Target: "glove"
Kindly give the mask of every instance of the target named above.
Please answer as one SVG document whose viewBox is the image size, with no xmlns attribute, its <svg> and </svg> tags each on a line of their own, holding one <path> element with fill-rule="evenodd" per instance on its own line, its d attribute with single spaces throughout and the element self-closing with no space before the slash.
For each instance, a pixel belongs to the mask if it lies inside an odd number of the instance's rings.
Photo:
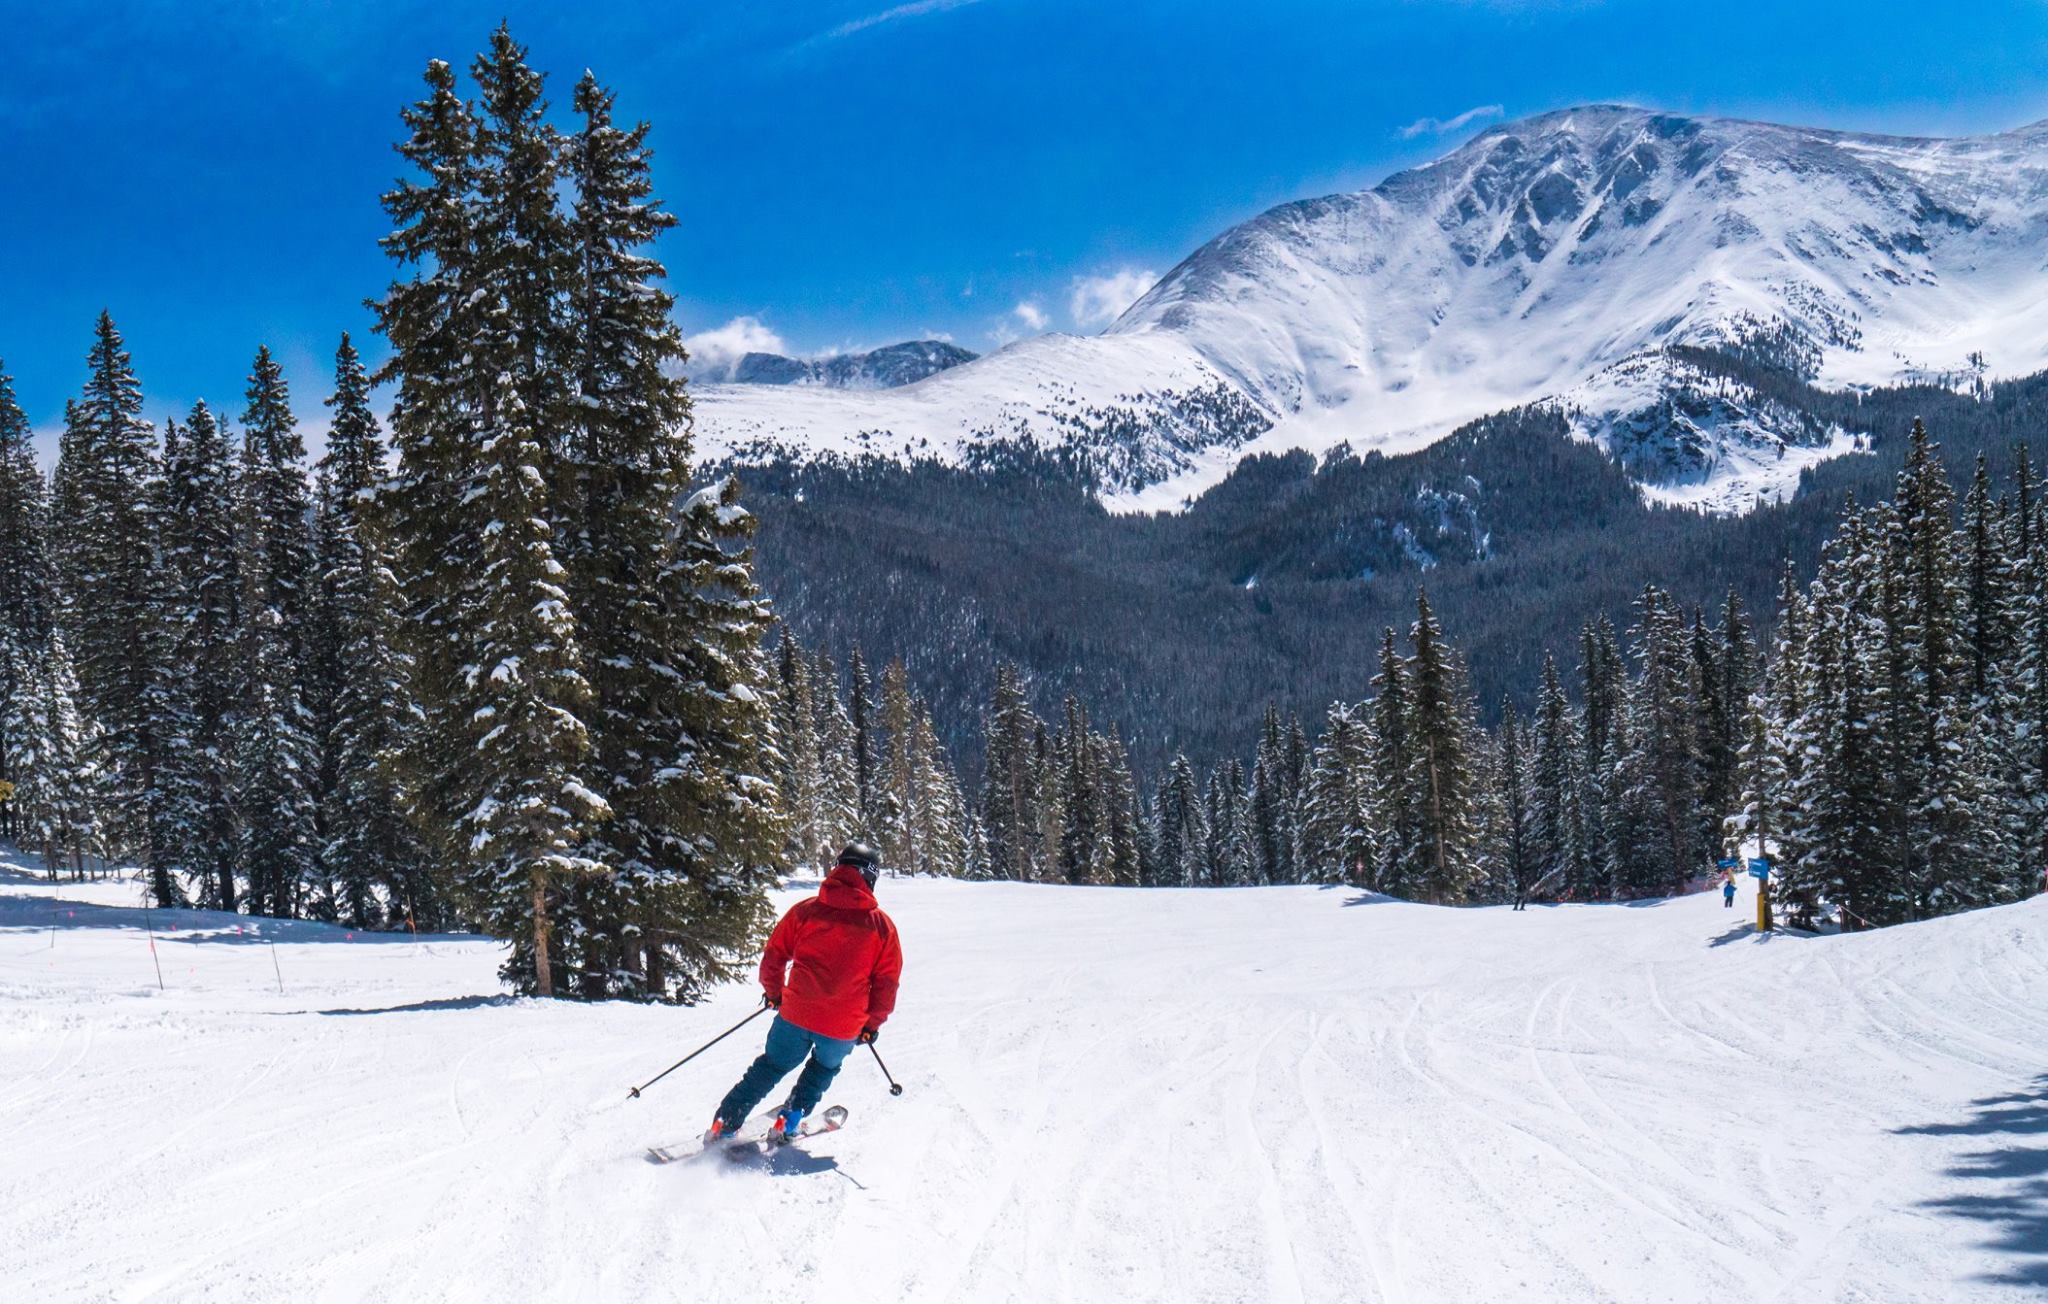
<svg viewBox="0 0 2048 1304">
<path fill-rule="evenodd" d="M 872 1045 L 879 1037 L 879 1028 L 870 1024 L 862 1028 L 857 1038 L 859 1043 Z"/>
<path fill-rule="evenodd" d="M 782 1003 L 780 994 L 772 994 L 764 992 L 762 997 L 763 1003 L 767 1008 L 779 1010 L 780 1004 Z"/>
</svg>

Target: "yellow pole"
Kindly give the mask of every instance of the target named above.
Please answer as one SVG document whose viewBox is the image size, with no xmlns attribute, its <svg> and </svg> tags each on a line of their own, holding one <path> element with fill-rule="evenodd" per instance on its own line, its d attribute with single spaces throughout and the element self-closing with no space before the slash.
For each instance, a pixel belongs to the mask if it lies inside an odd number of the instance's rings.
<svg viewBox="0 0 2048 1304">
<path fill-rule="evenodd" d="M 1767 877 L 1758 879 L 1757 906 L 1757 931 L 1762 932 L 1771 931 L 1773 925 L 1770 911 L 1769 890 L 1769 881 Z"/>
</svg>

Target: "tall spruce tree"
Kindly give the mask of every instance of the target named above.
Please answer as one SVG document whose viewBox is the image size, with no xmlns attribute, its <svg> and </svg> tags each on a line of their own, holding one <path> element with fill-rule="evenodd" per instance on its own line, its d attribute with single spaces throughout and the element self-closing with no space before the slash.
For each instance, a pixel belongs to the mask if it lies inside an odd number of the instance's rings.
<svg viewBox="0 0 2048 1304">
<path fill-rule="evenodd" d="M 16 401 L 11 379 L 0 364 L 0 781 L 14 782 L 20 779 L 8 759 L 15 751 L 6 734 L 9 704 L 28 693 L 27 685 L 15 681 L 14 668 L 41 657 L 52 619 L 52 578 L 46 539 L 49 509 L 47 487 L 36 461 L 29 422 Z M 14 835 L 15 803 L 0 802 L 0 834 Z"/>
<path fill-rule="evenodd" d="M 162 748 L 158 779 L 162 803 L 160 839 L 179 867 L 200 884 L 200 899 L 214 910 L 236 909 L 239 832 L 234 794 L 232 730 L 249 676 L 243 641 L 241 561 L 237 543 L 235 470 L 225 434 L 211 410 L 200 401 L 175 441 L 166 440 L 161 547 L 159 617 L 166 654 L 157 667 L 158 696 L 179 727 Z"/>
<path fill-rule="evenodd" d="M 80 709 L 91 722 L 105 817 L 100 828 L 112 854 L 140 858 L 148 856 L 148 813 L 155 749 L 149 715 L 155 609 L 155 481 L 158 473 L 154 428 L 141 418 L 142 396 L 128 352 L 109 314 L 101 312 L 88 358 L 89 377 L 81 397 L 67 409 L 51 528 L 62 598 L 60 614 L 77 671 Z"/>
<path fill-rule="evenodd" d="M 444 887 L 429 872 L 426 853 L 405 815 L 409 802 L 400 779 L 399 759 L 405 742 L 410 667 L 396 637 L 397 583 L 377 509 L 379 489 L 386 475 L 386 447 L 370 406 L 368 377 L 348 335 L 338 345 L 330 434 L 322 465 L 320 560 L 332 663 L 331 712 L 327 730 L 328 784 L 323 790 L 324 857 L 341 887 L 341 917 L 359 927 L 402 923 L 413 929 L 441 929 L 454 922 Z"/>
<path fill-rule="evenodd" d="M 1462 900 L 1476 878 L 1474 810 L 1477 798 L 1473 778 L 1474 732 L 1477 725 L 1462 670 L 1455 653 L 1445 641 L 1424 593 L 1418 592 L 1417 619 L 1411 631 L 1412 652 L 1405 675 L 1410 747 L 1405 783 L 1409 788 L 1408 802 L 1419 834 L 1410 878 L 1418 884 L 1423 899 L 1444 903 Z"/>
</svg>

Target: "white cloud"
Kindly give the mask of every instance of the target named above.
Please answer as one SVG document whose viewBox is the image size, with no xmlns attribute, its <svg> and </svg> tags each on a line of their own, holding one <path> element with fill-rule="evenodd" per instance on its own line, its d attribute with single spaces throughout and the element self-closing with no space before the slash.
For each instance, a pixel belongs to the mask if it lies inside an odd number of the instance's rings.
<svg viewBox="0 0 2048 1304">
<path fill-rule="evenodd" d="M 1075 325 L 1085 328 L 1107 327 L 1158 281 L 1158 275 L 1150 269 L 1125 267 L 1103 275 L 1077 276 L 1072 280 L 1068 308 Z"/>
<path fill-rule="evenodd" d="M 1439 119 L 1432 117 L 1423 117 L 1400 129 L 1398 134 L 1404 139 L 1411 139 L 1425 134 L 1438 135 L 1456 131 L 1477 121 L 1504 116 L 1504 107 L 1499 104 L 1488 104 L 1470 108 L 1448 119 Z"/>
<path fill-rule="evenodd" d="M 1018 303 L 1012 310 L 1014 316 L 1030 331 L 1035 333 L 1044 331 L 1049 323 L 1049 317 L 1035 301 L 1025 300 Z"/>
<path fill-rule="evenodd" d="M 742 356 L 750 352 L 787 353 L 787 345 L 781 336 L 755 316 L 738 316 L 720 326 L 686 337 L 684 342 L 690 356 L 686 370 L 695 378 L 706 380 L 721 380 L 729 377 Z"/>
<path fill-rule="evenodd" d="M 960 8 L 975 4 L 979 0 L 913 0 L 884 10 L 848 21 L 808 39 L 804 45 L 843 38 L 873 27 L 901 20 Z"/>
</svg>

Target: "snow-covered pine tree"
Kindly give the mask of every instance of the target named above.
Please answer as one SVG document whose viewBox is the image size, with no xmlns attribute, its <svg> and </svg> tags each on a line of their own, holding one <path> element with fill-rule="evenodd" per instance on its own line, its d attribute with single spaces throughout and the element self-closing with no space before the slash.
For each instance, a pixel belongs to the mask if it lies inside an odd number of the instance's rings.
<svg viewBox="0 0 2048 1304">
<path fill-rule="evenodd" d="M 776 652 L 774 712 L 776 748 L 782 764 L 776 780 L 788 815 L 789 840 L 783 851 L 784 862 L 803 867 L 817 867 L 838 848 L 826 845 L 834 835 L 826 826 L 821 805 L 822 775 L 816 711 L 812 696 L 810 665 L 789 628 L 784 625 Z"/>
<path fill-rule="evenodd" d="M 1176 754 L 1163 773 L 1153 808 L 1153 881 L 1161 886 L 1192 886 L 1204 881 L 1206 834 L 1200 785 L 1185 755 Z"/>
<path fill-rule="evenodd" d="M 1494 820 L 1492 877 L 1519 910 L 1548 871 L 1538 854 L 1539 808 L 1534 796 L 1531 756 L 1535 749 L 1529 731 L 1509 699 L 1503 702 L 1492 767 Z"/>
<path fill-rule="evenodd" d="M 830 653 L 821 649 L 813 661 L 811 683 L 818 752 L 818 801 L 820 826 L 824 831 L 827 856 L 835 854 L 838 848 L 858 837 L 858 798 L 854 765 L 854 739 L 852 725 L 841 690 L 840 672 Z"/>
<path fill-rule="evenodd" d="M 1955 529 L 1954 492 L 1924 424 L 1915 419 L 1893 507 L 1888 557 L 1894 631 L 1888 658 L 1894 701 L 1890 719 L 1893 798 L 1900 813 L 1899 864 L 1910 867 L 1913 917 L 1923 918 L 1997 897 L 1990 885 L 2009 879 L 1994 765 L 1969 708 L 1973 693 L 1967 625 L 1966 567 Z"/>
<path fill-rule="evenodd" d="M 239 830 L 238 859 L 251 912 L 290 918 L 308 908 L 324 914 L 328 905 L 312 894 L 325 887 L 314 879 L 318 864 L 317 793 L 317 752 L 311 729 L 312 721 L 295 685 L 293 658 L 279 611 L 264 605 L 246 623 L 243 645 L 249 676 L 233 727 L 233 790 Z"/>
<path fill-rule="evenodd" d="M 1629 896 L 1669 895 L 1680 891 L 1687 880 L 1704 871 L 1710 858 L 1702 842 L 1700 742 L 1697 731 L 1698 682 L 1693 674 L 1692 642 L 1681 610 L 1668 594 L 1648 586 L 1637 601 L 1637 625 L 1633 634 L 1640 671 L 1630 697 L 1629 746 L 1620 759 L 1616 797 L 1625 827 L 1610 832 L 1614 845 L 1625 852 L 1616 859 L 1620 891 Z"/>
<path fill-rule="evenodd" d="M 1031 767 L 1033 790 L 1032 806 L 1037 818 L 1036 849 L 1031 861 L 1033 882 L 1065 882 L 1060 851 L 1065 844 L 1066 807 L 1063 792 L 1065 786 L 1058 747 L 1044 722 L 1036 721 L 1033 728 L 1031 748 Z"/>
<path fill-rule="evenodd" d="M 969 834 L 966 804 L 951 765 L 933 727 L 929 710 L 921 700 L 912 700 L 912 745 L 918 777 L 914 820 L 917 829 L 914 841 L 920 857 L 914 872 L 962 878 L 967 872 Z"/>
<path fill-rule="evenodd" d="M 426 852 L 406 817 L 407 803 L 398 763 L 409 722 L 409 666 L 395 636 L 397 594 L 387 546 L 376 515 L 378 490 L 385 476 L 386 447 L 369 404 L 369 380 L 349 337 L 344 333 L 336 354 L 336 391 L 327 401 L 333 415 L 322 471 L 320 559 L 333 687 L 327 746 L 329 784 L 323 791 L 324 858 L 340 887 L 342 919 L 361 928 L 387 923 L 432 931 L 454 922 L 444 888 L 428 871 Z"/>
<path fill-rule="evenodd" d="M 879 849 L 887 866 L 907 871 L 917 862 L 915 807 L 919 767 L 913 734 L 912 698 L 904 665 L 899 658 L 886 665 L 881 679 L 879 720 L 886 739 L 877 797 Z"/>
<path fill-rule="evenodd" d="M 1586 625 L 1581 632 L 1582 740 L 1583 745 L 1581 815 L 1585 838 L 1584 876 L 1569 885 L 1570 894 L 1577 900 L 1607 900 L 1616 894 L 1614 834 L 1621 831 L 1611 811 L 1617 789 L 1616 767 L 1627 749 L 1627 680 L 1619 643 L 1611 622 L 1603 615 Z"/>
<path fill-rule="evenodd" d="M 144 700 L 153 752 L 149 766 L 153 778 L 144 799 L 149 836 L 146 862 L 151 898 L 160 909 L 188 905 L 182 878 L 192 872 L 186 857 L 188 839 L 183 818 L 189 804 L 176 790 L 175 770 L 196 745 L 197 713 L 190 676 L 177 659 L 187 612 L 181 579 L 171 553 L 172 518 L 176 505 L 171 481 L 182 455 L 183 438 L 173 418 L 165 420 L 161 445 L 162 474 L 154 484 L 153 518 L 159 522 L 159 534 L 152 562 L 152 614 L 147 630 L 152 679 Z"/>
<path fill-rule="evenodd" d="M 1303 802 L 1300 862 L 1306 882 L 1347 882 L 1362 886 L 1371 882 L 1377 840 L 1374 831 L 1373 737 L 1364 710 L 1339 702 L 1330 707 L 1321 736 L 1313 752 Z"/>
<path fill-rule="evenodd" d="M 1250 777 L 1249 815 L 1254 851 L 1256 881 L 1268 883 L 1288 882 L 1291 876 L 1291 805 L 1286 768 L 1284 736 L 1277 707 L 1268 703 Z"/>
<path fill-rule="evenodd" d="M 1763 676 L 1750 700 L 1740 765 L 1740 794 L 1735 813 L 1724 822 L 1728 836 L 1737 845 L 1783 859 L 1780 848 L 1785 826 L 1785 811 L 1796 761 L 1788 735 L 1804 709 L 1800 668 L 1804 635 L 1804 600 L 1793 568 L 1789 563 L 1782 574 L 1777 602 L 1777 617 Z"/>
<path fill-rule="evenodd" d="M 243 425 L 242 477 L 239 487 L 242 510 L 241 538 L 246 584 L 280 615 L 279 635 L 290 658 L 293 677 L 303 695 L 308 684 L 302 663 L 314 582 L 311 493 L 305 468 L 306 451 L 281 369 L 266 347 L 259 347 L 248 380 Z"/>
<path fill-rule="evenodd" d="M 2010 680 L 2010 699 L 2004 709 L 2010 713 L 2015 803 L 2020 824 L 2017 853 L 2018 867 L 2036 887 L 2048 872 L 2048 548 L 2037 543 L 2029 550 L 2023 588 L 2016 604 L 2017 652 Z"/>
<path fill-rule="evenodd" d="M 773 617 L 754 580 L 751 540 L 757 521 L 741 504 L 738 479 L 729 477 L 693 493 L 676 521 L 675 549 L 661 581 L 674 677 L 651 720 L 674 719 L 679 731 L 650 770 L 648 827 L 659 837 L 653 846 L 666 871 L 637 884 L 626 905 L 648 921 L 643 985 L 649 994 L 687 1002 L 747 970 L 761 932 L 771 921 L 765 891 L 776 879 L 776 850 L 786 835 L 781 798 L 770 778 L 776 759 L 764 740 L 770 735 L 769 671 L 762 644 Z"/>
<path fill-rule="evenodd" d="M 594 767 L 613 814 L 591 832 L 587 851 L 610 871 L 585 894 L 579 986 L 587 993 L 689 998 L 729 968 L 766 908 L 760 893 L 775 857 L 760 840 L 781 824 L 769 772 L 777 754 L 760 744 L 767 683 L 757 654 L 736 645 L 768 618 L 751 579 L 750 518 L 731 480 L 698 492 L 678 521 L 670 517 L 689 480 L 688 398 L 677 370 L 685 355 L 651 243 L 676 221 L 653 198 L 646 123 L 623 129 L 614 122 L 614 97 L 586 72 L 572 98 L 581 127 L 563 143 L 540 123 L 539 81 L 501 28 L 476 75 L 490 107 L 484 144 L 500 162 L 485 173 L 486 213 L 500 192 L 509 244 L 522 251 L 516 316 L 532 323 L 532 365 L 575 377 L 574 394 L 557 390 L 554 375 L 534 374 L 529 404 L 548 411 L 563 403 L 567 437 L 549 451 L 558 459 L 569 589 L 593 697 L 589 715 Z M 811 865 L 829 856 L 849 822 L 819 737 L 836 703 L 836 671 L 816 681 L 792 644 L 793 713 L 783 720 L 782 761 L 806 767 L 799 853 Z M 557 154 L 576 197 L 564 226 L 543 194 Z M 569 320 L 557 326 L 548 304 L 568 285 Z"/>
<path fill-rule="evenodd" d="M 379 502 L 401 603 L 396 622 L 399 646 L 406 655 L 417 719 L 401 740 L 409 813 L 438 865 L 457 866 L 467 851 L 458 826 L 465 813 L 456 777 L 469 727 L 461 708 L 463 673 L 477 658 L 476 635 L 481 597 L 476 585 L 490 512 L 482 497 L 479 417 L 485 376 L 472 346 L 483 326 L 477 226 L 476 124 L 449 64 L 435 59 L 425 70 L 426 96 L 401 114 L 410 136 L 397 147 L 420 179 L 402 178 L 382 200 L 394 227 L 381 243 L 409 276 L 392 282 L 375 312 L 393 353 L 376 378 L 397 383 L 390 429 L 399 464 Z"/>
<path fill-rule="evenodd" d="M 1416 875 L 1420 830 L 1407 777 L 1412 769 L 1414 754 L 1408 696 L 1407 667 L 1396 646 L 1394 629 L 1383 629 L 1379 651 L 1379 671 L 1372 681 L 1375 694 L 1371 702 L 1372 782 L 1375 799 L 1372 824 L 1377 833 L 1374 861 L 1366 885 L 1377 891 L 1399 896 L 1414 895 L 1421 885 Z"/>
<path fill-rule="evenodd" d="M 1967 649 L 1969 690 L 1982 710 L 1990 705 L 1996 668 L 2010 655 L 2011 628 L 2011 574 L 2006 560 L 2010 543 L 1991 490 L 1987 459 L 1981 452 L 1976 459 L 1972 482 L 1963 503 L 1961 547 L 1965 569 L 1962 618 Z"/>
<path fill-rule="evenodd" d="M 1281 773 L 1283 784 L 1283 881 L 1292 883 L 1311 881 L 1311 871 L 1303 861 L 1302 844 L 1308 781 L 1313 751 L 1299 715 L 1289 714 L 1283 747 Z"/>
<path fill-rule="evenodd" d="M 1591 878 L 1580 809 L 1581 777 L 1577 761 L 1580 749 L 1576 716 L 1565 695 L 1554 657 L 1546 653 L 1533 733 L 1529 778 L 1531 817 L 1530 853 L 1541 875 L 1550 878 L 1552 891 L 1567 892 Z"/>
<path fill-rule="evenodd" d="M 49 509 L 47 486 L 36 462 L 29 422 L 15 399 L 11 379 L 0 364 L 0 782 L 19 779 L 7 758 L 14 753 L 6 734 L 10 703 L 27 689 L 14 681 L 12 668 L 40 658 L 52 620 L 52 577 L 46 539 Z M 19 804 L 0 802 L 0 835 L 14 836 Z"/>
<path fill-rule="evenodd" d="M 153 692 L 164 733 L 157 763 L 157 839 L 174 864 L 199 883 L 199 898 L 210 908 L 232 911 L 237 905 L 236 870 L 239 833 L 233 792 L 231 726 L 250 676 L 241 631 L 241 576 L 236 538 L 236 497 L 233 464 L 225 435 L 211 410 L 201 401 L 175 439 L 166 435 L 159 548 L 157 628 L 161 646 Z"/>
<path fill-rule="evenodd" d="M 142 397 L 128 353 L 109 313 L 100 313 L 88 358 L 89 376 L 81 398 L 68 407 L 51 526 L 62 599 L 59 613 L 77 669 L 80 707 L 99 751 L 94 766 L 103 791 L 101 833 L 112 855 L 140 858 L 148 854 L 148 805 L 154 755 L 147 700 L 155 669 L 151 666 L 156 526 L 152 512 L 158 468 L 153 427 L 141 417 Z"/>
<path fill-rule="evenodd" d="M 84 876 L 84 857 L 104 853 L 99 824 L 100 787 L 93 757 L 99 753 L 92 724 L 78 710 L 79 691 L 73 665 L 61 631 L 52 627 L 42 648 L 20 658 L 11 676 L 21 687 L 8 703 L 6 729 L 17 779 L 15 803 L 19 809 L 24 843 L 40 850 L 52 879 L 68 861 L 76 878 Z"/>
<path fill-rule="evenodd" d="M 1474 737 L 1477 727 L 1462 668 L 1429 607 L 1425 593 L 1418 591 L 1417 619 L 1411 631 L 1412 653 L 1405 672 L 1405 692 L 1410 741 L 1407 800 L 1418 831 L 1413 877 L 1423 899 L 1441 904 L 1463 900 L 1476 877 L 1474 808 L 1477 800 L 1473 774 Z"/>
<path fill-rule="evenodd" d="M 1106 840 L 1110 881 L 1121 886 L 1136 886 L 1141 882 L 1143 866 L 1143 820 L 1137 793 L 1137 786 L 1120 732 L 1113 728 L 1104 740 L 1099 773 L 1104 792 L 1107 823 Z"/>
<path fill-rule="evenodd" d="M 1828 545 L 1802 611 L 1803 649 L 1797 671 L 1802 710 L 1787 735 L 1800 747 L 1789 790 L 1790 809 L 1783 823 L 1778 881 L 1773 887 L 1783 911 L 1797 920 L 1811 917 L 1823 901 L 1846 907 L 1845 928 L 1906 918 L 1912 906 L 1888 835 L 1887 741 L 1879 725 L 1888 716 L 1889 679 L 1883 667 L 1883 543 L 1888 514 L 1881 508 L 1861 512 L 1852 507 Z"/>
<path fill-rule="evenodd" d="M 320 714 L 308 697 L 317 687 L 306 666 L 307 636 L 315 614 L 312 500 L 304 465 L 305 450 L 281 369 L 266 348 L 259 348 L 249 377 L 243 423 L 237 542 L 239 557 L 245 687 L 237 713 L 236 790 L 244 875 L 251 884 L 252 909 L 282 915 L 306 909 L 325 919 L 336 916 L 331 884 L 327 882 L 318 825 L 321 776 Z M 288 754 L 266 756 L 261 748 L 271 739 Z M 302 827 L 302 798 L 312 823 Z"/>
<path fill-rule="evenodd" d="M 985 745 L 983 781 L 981 787 L 981 822 L 986 833 L 991 874 L 996 878 L 1023 881 L 1034 880 L 1038 846 L 1038 820 L 1032 742 L 1042 725 L 1029 706 L 1014 667 L 1005 661 L 996 667 L 993 694 L 983 718 Z M 854 679 L 856 711 L 860 702 L 860 676 Z"/>
<path fill-rule="evenodd" d="M 1069 693 L 1063 706 L 1064 722 L 1056 740 L 1057 782 L 1063 815 L 1062 838 L 1055 851 L 1060 879 L 1071 884 L 1108 882 L 1105 802 L 1098 774 L 1098 754 L 1093 743 L 1088 717 L 1076 697 Z"/>
<path fill-rule="evenodd" d="M 861 838 L 874 838 L 876 824 L 875 795 L 881 764 L 881 749 L 876 726 L 877 717 L 873 682 L 860 648 L 856 645 L 850 652 L 848 669 L 849 717 L 853 732 L 852 754 L 856 795 L 856 825 Z M 995 846 L 991 830 L 991 862 L 998 877 L 1003 877 L 1001 866 L 1008 862 L 1014 869 L 1016 862 Z"/>
<path fill-rule="evenodd" d="M 591 698 L 561 565 L 554 556 L 544 452 L 508 370 L 483 418 L 490 433 L 481 450 L 487 460 L 480 488 L 495 517 L 485 530 L 482 569 L 477 578 L 482 618 L 474 631 L 477 659 L 463 677 L 460 718 L 468 723 L 467 741 L 454 772 L 455 790 L 464 797 L 468 891 L 495 934 L 513 940 L 503 975 L 522 990 L 554 996 L 551 893 L 578 879 L 598 876 L 606 868 L 585 851 L 593 826 L 613 813 L 592 783 L 589 736 L 581 714 Z"/>
</svg>

